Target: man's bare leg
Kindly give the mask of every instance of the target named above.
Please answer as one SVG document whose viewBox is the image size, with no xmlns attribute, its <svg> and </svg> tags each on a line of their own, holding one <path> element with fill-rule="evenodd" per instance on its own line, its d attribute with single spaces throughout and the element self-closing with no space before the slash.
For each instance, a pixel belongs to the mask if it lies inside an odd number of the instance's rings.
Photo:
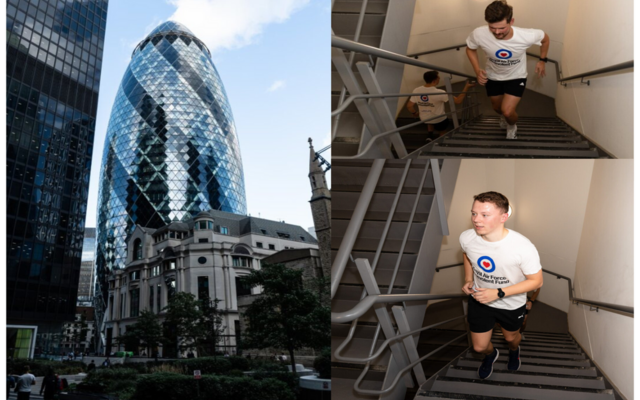
<svg viewBox="0 0 640 400">
<path fill-rule="evenodd" d="M 480 333 L 472 332 L 471 333 L 472 342 L 474 350 L 480 354 L 487 355 L 491 354 L 494 350 L 491 340 L 493 329 L 491 331 L 485 332 Z"/>
<path fill-rule="evenodd" d="M 501 328 L 504 337 L 508 344 L 509 350 L 513 351 L 517 350 L 519 345 L 521 341 L 521 335 L 519 331 L 515 331 L 515 332 L 508 331 L 503 328 Z"/>
<path fill-rule="evenodd" d="M 501 96 L 491 96 L 489 97 L 493 110 L 500 115 L 502 115 L 503 114 L 502 109 L 503 95 L 499 95 Z"/>
<path fill-rule="evenodd" d="M 521 333 L 525 331 L 523 330 L 525 330 L 528 317 L 528 315 L 525 315 L 524 318 L 524 320 L 522 325 L 519 331 Z"/>
<path fill-rule="evenodd" d="M 518 116 L 516 112 L 517 106 L 522 98 L 513 95 L 505 94 L 503 97 L 501 105 L 501 113 L 505 118 L 509 125 L 515 125 L 518 120 Z M 493 101 L 492 104 L 493 107 Z"/>
</svg>

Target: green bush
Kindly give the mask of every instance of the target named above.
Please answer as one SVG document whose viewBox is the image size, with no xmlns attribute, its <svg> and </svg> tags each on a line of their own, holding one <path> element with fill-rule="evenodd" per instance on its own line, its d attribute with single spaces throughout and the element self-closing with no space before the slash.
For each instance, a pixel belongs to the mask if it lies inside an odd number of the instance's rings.
<svg viewBox="0 0 640 400">
<path fill-rule="evenodd" d="M 288 370 L 286 366 L 280 363 L 272 362 L 274 361 L 259 359 L 255 359 L 257 360 L 252 360 L 251 365 L 252 370 L 269 371 L 280 371 L 287 372 Z"/>
<path fill-rule="evenodd" d="M 204 357 L 200 358 L 178 360 L 175 365 L 181 366 L 184 370 L 186 375 L 192 375 L 194 370 L 200 370 L 202 375 L 209 374 L 223 374 L 232 369 L 231 363 L 226 358 L 220 357 L 216 358 L 212 357 Z"/>
<path fill-rule="evenodd" d="M 224 374 L 227 376 L 238 377 L 242 377 L 246 376 L 242 370 L 238 369 L 233 369 Z"/>
<path fill-rule="evenodd" d="M 78 392 L 99 393 L 107 393 L 116 395 L 122 400 L 127 400 L 131 398 L 135 390 L 138 375 L 136 369 L 122 368 L 113 368 L 109 369 L 98 369 L 91 372 L 87 376 L 82 382 L 77 385 Z"/>
<path fill-rule="evenodd" d="M 324 348 L 321 353 L 314 361 L 314 367 L 319 373 L 319 378 L 324 379 L 331 379 L 331 352 L 330 348 Z"/>
<path fill-rule="evenodd" d="M 255 399 L 272 400 L 295 400 L 295 395 L 284 383 L 274 379 L 255 380 L 248 377 L 236 377 L 205 375 L 198 382 L 192 377 L 183 375 L 163 373 L 159 373 L 140 377 L 132 400 L 155 400 L 159 399 L 168 400 L 208 400 L 214 398 L 218 400 L 251 400 Z"/>
<path fill-rule="evenodd" d="M 76 374 L 84 371 L 86 367 L 81 361 L 65 361 L 65 362 L 40 359 L 29 360 L 27 359 L 16 359 L 7 361 L 7 368 L 10 373 L 18 374 L 22 375 L 24 366 L 28 365 L 30 367 L 31 373 L 37 376 L 45 376 L 48 370 L 51 369 L 57 374 L 64 375 Z"/>
<path fill-rule="evenodd" d="M 230 362 L 232 370 L 233 369 L 237 369 L 243 371 L 247 371 L 251 369 L 251 365 L 249 360 L 243 357 L 237 356 L 232 356 L 225 359 Z"/>
<path fill-rule="evenodd" d="M 297 393 L 299 386 L 299 378 L 297 374 L 294 374 L 288 371 L 272 371 L 256 370 L 252 376 L 254 379 L 260 381 L 273 379 L 278 380 L 286 384 L 292 392 Z"/>
<path fill-rule="evenodd" d="M 113 364 L 111 365 L 111 369 L 132 369 L 137 371 L 137 373 L 142 374 L 148 373 L 149 371 L 148 363 L 142 362 L 126 362 L 128 363 L 120 364 Z"/>
</svg>

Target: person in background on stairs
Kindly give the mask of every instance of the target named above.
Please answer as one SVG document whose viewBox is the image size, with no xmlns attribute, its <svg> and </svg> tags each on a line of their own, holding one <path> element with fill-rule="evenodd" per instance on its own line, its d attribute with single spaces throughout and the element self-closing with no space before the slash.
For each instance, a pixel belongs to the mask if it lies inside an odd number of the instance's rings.
<svg viewBox="0 0 640 400">
<path fill-rule="evenodd" d="M 463 232 L 460 236 L 465 274 L 465 283 L 461 290 L 469 296 L 468 305 L 468 319 L 474 351 L 486 355 L 478 371 L 480 378 L 487 379 L 493 371 L 493 363 L 499 358 L 499 352 L 491 342 L 494 325 L 499 322 L 504 337 L 508 344 L 509 352 L 507 369 L 517 371 L 520 367 L 520 347 L 521 335 L 519 331 L 524 319 L 526 308 L 526 293 L 541 288 L 543 279 L 539 255 L 534 245 L 524 236 L 503 226 L 510 215 L 509 200 L 502 194 L 495 192 L 485 192 L 475 196 L 471 212 L 471 221 L 474 228 Z"/>
<path fill-rule="evenodd" d="M 498 1 L 491 2 L 485 10 L 485 19 L 489 25 L 476 28 L 467 38 L 467 47 L 466 52 L 477 76 L 478 83 L 485 86 L 493 108 L 500 116 L 500 127 L 507 129 L 507 139 L 516 139 L 518 117 L 516 109 L 526 87 L 527 70 L 526 53 L 527 49 L 533 45 L 540 45 L 540 57 L 534 70 L 541 78 L 546 75 L 545 66 L 550 43 L 549 37 L 543 30 L 514 27 L 513 8 L 504 1 Z M 485 51 L 487 59 L 485 69 L 480 68 L 477 52 L 478 47 Z"/>
<path fill-rule="evenodd" d="M 531 309 L 533 304 L 536 300 L 539 294 L 540 290 L 540 288 L 536 289 L 538 290 L 533 291 L 533 294 L 528 299 L 527 298 L 525 315 L 523 323 L 520 329 L 520 331 L 523 341 L 524 337 L 523 333 L 526 327 L 527 320 L 528 318 L 528 314 Z"/>
<path fill-rule="evenodd" d="M 419 117 L 422 121 L 439 116 L 442 118 L 436 118 L 427 124 L 430 137 L 434 131 L 438 134 L 435 138 L 444 135 L 448 126 L 448 120 L 445 112 L 444 103 L 448 102 L 449 98 L 445 91 L 435 87 L 440 83 L 440 79 L 438 71 L 426 71 L 423 76 L 426 85 L 418 87 L 412 91 L 417 94 L 411 97 L 407 104 L 408 111 L 415 117 Z M 474 87 L 474 84 L 467 82 L 462 93 L 453 98 L 456 105 L 462 103 L 469 88 Z M 419 111 L 414 110 L 417 103 Z"/>
</svg>

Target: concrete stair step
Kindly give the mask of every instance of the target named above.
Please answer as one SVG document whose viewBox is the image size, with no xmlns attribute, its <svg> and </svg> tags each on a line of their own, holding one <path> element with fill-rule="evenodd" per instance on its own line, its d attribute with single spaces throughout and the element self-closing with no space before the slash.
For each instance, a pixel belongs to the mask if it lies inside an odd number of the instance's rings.
<svg viewBox="0 0 640 400">
<path fill-rule="evenodd" d="M 432 149 L 423 151 L 419 157 L 432 157 L 436 156 L 445 157 L 494 157 L 500 155 L 505 157 L 526 158 L 530 157 L 555 158 L 597 158 L 599 155 L 596 149 L 583 150 L 547 149 L 515 149 L 475 147 L 463 147 L 441 146 L 436 144 Z"/>
<path fill-rule="evenodd" d="M 431 388 L 431 392 L 454 393 L 472 395 L 481 395 L 498 396 L 521 399 L 529 399 L 533 400 L 543 398 L 549 400 L 613 400 L 614 396 L 612 390 L 578 389 L 566 390 L 566 388 L 561 386 L 530 384 L 519 383 L 517 386 L 511 385 L 506 386 L 496 382 L 486 380 L 438 377 Z"/>
<path fill-rule="evenodd" d="M 334 34 L 342 37 L 353 36 L 355 33 L 359 18 L 359 14 L 352 12 L 337 12 L 334 10 L 331 16 L 331 26 Z M 360 34 L 362 36 L 378 36 L 382 34 L 383 27 L 386 16 L 384 13 L 365 13 Z"/>
<path fill-rule="evenodd" d="M 557 386 L 563 386 L 575 388 L 598 389 L 606 389 L 604 381 L 601 377 L 592 378 L 588 377 L 580 377 L 556 376 L 552 374 L 545 373 L 522 371 L 511 371 L 505 368 L 497 368 L 496 365 L 491 376 L 486 380 L 493 381 L 519 383 L 535 384 Z M 465 367 L 458 367 L 450 366 L 447 370 L 444 376 L 455 378 L 479 379 L 477 369 Z"/>
<path fill-rule="evenodd" d="M 369 172 L 370 168 L 366 166 L 361 167 L 355 166 L 344 167 L 339 164 L 334 163 L 332 166 L 332 192 L 361 192 Z M 403 160 L 399 160 L 402 162 L 399 169 L 397 163 L 387 161 L 378 181 L 375 191 L 377 193 L 396 193 L 401 178 L 403 173 L 403 169 L 406 162 Z M 423 177 L 425 159 L 418 162 L 412 162 L 412 166 L 417 166 L 410 168 L 402 189 L 401 193 L 406 194 L 415 194 Z M 433 194 L 432 172 L 429 171 L 422 189 L 422 194 Z"/>
<path fill-rule="evenodd" d="M 543 140 L 538 140 L 534 141 L 530 140 L 525 141 L 520 139 L 510 140 L 505 138 L 501 140 L 468 140 L 452 138 L 452 139 L 447 138 L 441 143 L 446 146 L 462 146 L 466 145 L 483 146 L 518 148 L 561 148 L 584 149 L 590 149 L 590 144 L 586 141 L 577 142 L 573 141 L 561 142 L 547 142 Z"/>
<path fill-rule="evenodd" d="M 597 377 L 598 375 L 596 368 L 591 366 L 584 367 L 572 366 L 555 366 L 551 364 L 535 364 L 531 363 L 526 359 L 521 360 L 521 366 L 520 371 L 527 372 L 532 372 L 547 373 L 559 375 L 582 376 Z M 456 366 L 474 368 L 477 370 L 480 366 L 482 361 L 477 359 L 460 358 L 455 364 Z M 507 369 L 507 362 L 498 361 L 494 363 L 494 368 L 505 370 Z"/>
<path fill-rule="evenodd" d="M 555 347 L 550 347 L 534 345 L 526 344 L 523 342 L 521 342 L 520 347 L 522 351 L 528 351 L 551 352 L 555 352 L 563 354 L 583 354 L 581 349 L 577 348 Z M 502 350 L 508 351 L 508 346 L 506 342 L 495 342 L 492 344 L 502 352 Z"/>
<path fill-rule="evenodd" d="M 526 362 L 530 364 L 546 364 L 551 365 L 574 366 L 585 367 L 592 366 L 589 360 L 585 358 L 579 358 L 557 357 L 552 354 L 541 355 L 540 353 L 533 352 L 533 354 L 525 354 L 521 351 L 521 362 Z M 464 357 L 470 359 L 476 359 L 481 361 L 484 357 L 481 355 L 470 351 L 465 354 Z M 508 358 L 507 354 L 501 352 L 497 360 L 507 362 Z"/>
<path fill-rule="evenodd" d="M 535 141 L 539 140 L 549 142 L 555 141 L 572 142 L 581 141 L 582 137 L 578 135 L 546 135 L 528 134 L 518 134 L 518 141 Z M 506 138 L 506 133 L 498 134 L 474 133 L 468 133 L 464 131 L 460 131 L 448 137 L 452 139 L 471 140 L 498 140 Z"/>
<path fill-rule="evenodd" d="M 380 254 L 377 266 L 374 272 L 377 282 L 381 285 L 387 286 L 390 284 L 394 269 L 398 259 L 398 253 L 383 253 Z M 396 275 L 395 285 L 408 287 L 411 281 L 417 256 L 416 254 L 404 254 L 399 265 L 397 276 Z M 347 284 L 363 284 L 354 262 L 349 260 L 342 278 L 341 282 Z M 367 252 L 355 251 L 351 253 L 355 261 L 357 258 L 367 258 L 372 266 L 375 256 L 375 251 Z M 332 249 L 332 261 L 338 251 Z"/>
<path fill-rule="evenodd" d="M 360 229 L 359 236 L 354 243 L 353 250 L 358 251 L 375 251 L 378 247 L 385 225 L 384 221 L 363 221 Z M 397 252 L 401 249 L 404 236 L 408 226 L 408 222 L 391 222 L 386 239 L 383 245 L 382 250 L 386 252 Z M 415 254 L 418 252 L 426 224 L 420 223 L 413 223 L 409 229 L 409 234 L 404 249 L 404 253 Z M 348 225 L 350 221 L 332 219 L 332 230 L 331 247 L 337 249 L 339 247 Z"/>
<path fill-rule="evenodd" d="M 332 218 L 337 219 L 351 219 L 353 212 L 360 197 L 360 193 L 354 192 L 332 192 Z M 395 197 L 395 193 L 375 193 L 372 198 L 364 218 L 370 220 L 386 221 L 389 216 Z M 398 200 L 397 206 L 393 215 L 393 221 L 408 221 L 416 199 L 416 194 L 401 194 Z M 418 206 L 413 221 L 426 223 L 433 199 L 433 194 L 425 195 L 421 196 L 418 202 Z"/>
</svg>

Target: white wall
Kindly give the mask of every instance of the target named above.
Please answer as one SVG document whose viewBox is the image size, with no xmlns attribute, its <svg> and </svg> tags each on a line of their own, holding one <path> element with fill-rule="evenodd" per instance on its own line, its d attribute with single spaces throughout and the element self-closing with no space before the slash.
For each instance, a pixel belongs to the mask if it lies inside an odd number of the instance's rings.
<svg viewBox="0 0 640 400">
<path fill-rule="evenodd" d="M 579 80 L 570 82 L 567 87 L 559 87 L 556 101 L 557 115 L 563 119 L 590 139 L 618 158 L 633 158 L 633 74 L 632 69 L 611 74 L 589 77 L 590 85 L 582 85 Z M 562 58 L 563 76 L 566 77 L 633 60 L 633 0 L 618 0 L 607 2 L 604 8 L 601 2 L 593 0 L 571 0 L 566 25 Z"/>
<path fill-rule="evenodd" d="M 417 0 L 408 48 L 408 54 L 423 52 L 465 43 L 468 35 L 475 28 L 486 24 L 483 11 L 492 0 Z M 538 0 L 534 2 L 523 0 L 509 0 L 514 9 L 515 27 L 542 29 L 550 36 L 551 44 L 548 57 L 560 61 L 562 54 L 566 19 L 570 0 Z M 463 47 L 459 51 L 453 50 L 422 56 L 418 60 L 438 66 L 462 72 L 471 75 L 475 75 Z M 528 56 L 527 62 L 529 74 L 527 88 L 555 98 L 557 88 L 554 63 L 547 63 L 547 77 L 541 79 L 534 74 L 536 59 Z M 416 87 L 424 84 L 422 77 L 424 69 L 406 65 L 400 93 L 409 93 Z M 533 53 L 539 53 L 539 46 L 532 46 L 529 51 Z M 482 66 L 485 61 L 483 52 L 479 51 Z M 464 80 L 455 77 L 454 82 Z"/>
<path fill-rule="evenodd" d="M 629 306 L 633 305 L 633 162 L 629 160 L 599 160 L 595 164 L 588 200 L 585 220 L 579 247 L 575 277 L 575 289 L 577 297 L 592 300 Z M 571 305 L 569 312 L 569 330 L 589 355 L 627 398 L 633 398 L 633 318 L 602 310 L 598 312 L 590 311 L 588 306 L 580 305 Z"/>
</svg>

